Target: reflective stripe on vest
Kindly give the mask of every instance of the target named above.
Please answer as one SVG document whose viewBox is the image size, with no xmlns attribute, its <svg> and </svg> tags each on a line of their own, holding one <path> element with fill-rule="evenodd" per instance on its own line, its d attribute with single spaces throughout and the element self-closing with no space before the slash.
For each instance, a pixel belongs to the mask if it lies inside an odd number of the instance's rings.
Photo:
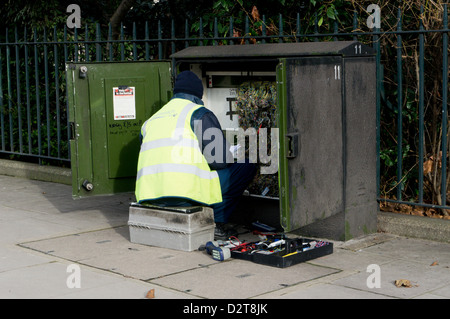
<svg viewBox="0 0 450 319">
<path fill-rule="evenodd" d="M 173 138 L 162 138 L 162 139 L 146 142 L 141 145 L 141 152 L 143 152 L 154 149 L 162 147 L 170 147 L 176 146 L 191 147 L 195 147 L 196 140 L 194 144 L 192 140 L 185 139 L 177 140 Z M 198 147 L 198 142 L 197 145 Z"/>
<path fill-rule="evenodd" d="M 206 171 L 199 168 L 195 166 L 187 164 L 176 164 L 169 163 L 165 164 L 158 164 L 150 166 L 145 167 L 139 170 L 137 176 L 138 181 L 142 176 L 155 174 L 162 173 L 170 173 L 168 172 L 177 173 L 181 173 L 192 174 L 197 176 L 203 179 L 209 179 L 218 178 L 218 175 L 216 171 Z"/>
</svg>

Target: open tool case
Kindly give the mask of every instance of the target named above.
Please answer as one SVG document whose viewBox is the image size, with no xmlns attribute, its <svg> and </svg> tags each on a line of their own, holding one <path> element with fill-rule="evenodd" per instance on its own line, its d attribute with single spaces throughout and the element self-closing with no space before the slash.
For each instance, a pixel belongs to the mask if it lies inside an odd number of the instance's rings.
<svg viewBox="0 0 450 319">
<path fill-rule="evenodd" d="M 274 236 L 268 236 L 267 240 L 254 242 L 245 242 L 235 246 L 230 249 L 232 258 L 241 259 L 251 261 L 256 263 L 280 268 L 284 268 L 333 253 L 333 244 L 330 242 L 301 238 L 290 239 L 281 234 Z"/>
</svg>

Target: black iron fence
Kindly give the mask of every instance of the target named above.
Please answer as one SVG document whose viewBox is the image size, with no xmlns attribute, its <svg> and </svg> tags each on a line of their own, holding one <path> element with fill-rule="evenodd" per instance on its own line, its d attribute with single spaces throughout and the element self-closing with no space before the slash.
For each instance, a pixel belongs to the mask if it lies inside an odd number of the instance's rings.
<svg viewBox="0 0 450 319">
<path fill-rule="evenodd" d="M 240 27 L 242 35 L 235 32 L 236 26 L 233 18 L 221 23 L 216 19 L 207 25 L 201 20 L 193 26 L 187 20 L 183 24 L 184 33 L 175 28 L 174 20 L 167 31 L 158 20 L 157 27 L 133 23 L 131 33 L 121 26 L 118 38 L 113 36 L 111 26 L 103 28 L 98 24 L 86 25 L 78 29 L 43 29 L 42 33 L 35 29 L 6 29 L 0 48 L 0 156 L 18 159 L 34 159 L 40 163 L 50 163 L 54 165 L 70 165 L 68 108 L 65 73 L 65 62 L 114 61 L 128 61 L 166 59 L 173 53 L 188 46 L 215 45 L 251 45 L 255 43 L 355 40 L 374 46 L 377 53 L 377 144 L 378 156 L 377 175 L 379 200 L 448 210 L 447 191 L 450 180 L 448 173 L 448 80 L 449 76 L 448 59 L 448 16 L 447 5 L 443 6 L 441 28 L 426 29 L 419 14 L 417 29 L 405 31 L 402 27 L 402 14 L 399 10 L 395 28 L 362 31 L 358 17 L 355 12 L 352 26 L 345 27 L 334 23 L 333 32 L 321 33 L 317 19 L 312 32 L 303 32 L 299 13 L 294 24 L 287 33 L 281 14 L 276 28 L 269 28 L 263 15 L 261 26 L 256 33 L 250 27 L 248 16 Z M 405 83 L 404 74 L 416 71 L 417 83 Z M 438 55 L 438 70 L 434 64 L 427 70 L 428 65 Z M 430 122 L 426 121 L 428 113 L 437 111 Z M 438 82 L 431 91 L 427 85 L 431 81 Z M 429 57 L 431 50 L 439 53 Z M 424 199 L 424 192 L 431 194 Z M 430 126 L 437 129 L 431 133 Z M 415 48 L 411 52 L 411 42 Z M 411 65 L 417 66 L 411 71 Z"/>
</svg>

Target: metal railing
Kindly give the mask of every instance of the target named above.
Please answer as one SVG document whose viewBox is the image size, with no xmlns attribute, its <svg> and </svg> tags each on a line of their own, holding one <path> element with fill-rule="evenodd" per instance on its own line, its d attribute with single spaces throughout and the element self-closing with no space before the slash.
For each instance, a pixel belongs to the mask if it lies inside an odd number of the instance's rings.
<svg viewBox="0 0 450 319">
<path fill-rule="evenodd" d="M 32 30 L 5 30 L 4 39 L 0 46 L 0 155 L 18 159 L 32 159 L 57 165 L 70 165 L 68 105 L 65 87 L 65 63 L 71 61 L 77 62 L 102 61 L 128 61 L 166 59 L 173 53 L 188 46 L 201 45 L 235 45 L 239 44 L 318 41 L 358 40 L 373 46 L 377 53 L 377 149 L 378 155 L 377 168 L 378 196 L 380 200 L 446 209 L 450 209 L 447 203 L 448 109 L 448 49 L 448 12 L 445 4 L 442 29 L 426 30 L 420 20 L 418 30 L 403 30 L 400 9 L 396 29 L 383 31 L 379 29 L 363 32 L 358 26 L 358 17 L 355 12 L 352 26 L 344 28 L 335 23 L 333 33 L 319 33 L 317 18 L 312 32 L 303 33 L 299 13 L 293 31 L 285 32 L 283 17 L 279 15 L 276 35 L 269 33 L 263 16 L 260 34 L 250 34 L 249 17 L 245 18 L 242 28 L 244 36 L 237 36 L 233 32 L 236 26 L 232 17 L 227 22 L 227 34 L 219 36 L 217 18 L 213 21 L 211 29 L 205 30 L 201 18 L 195 35 L 191 33 L 192 25 L 184 21 L 184 35 L 176 32 L 175 21 L 171 21 L 170 30 L 163 30 L 159 21 L 155 31 L 147 21 L 140 30 L 133 22 L 132 31 L 127 35 L 122 25 L 119 37 L 115 39 L 110 25 L 105 31 L 99 24 L 87 25 L 79 29 L 44 29 L 39 33 L 36 28 Z M 430 35 L 438 35 L 442 44 L 442 91 L 439 95 L 442 101 L 442 113 L 440 126 L 442 131 L 440 170 L 440 199 L 437 204 L 424 202 L 424 160 L 430 155 L 425 152 L 425 95 L 425 69 L 426 49 L 425 38 Z M 405 96 L 403 79 L 404 67 L 403 56 L 404 44 L 403 37 L 417 37 L 419 50 L 418 61 L 418 84 L 417 145 L 416 164 L 409 168 L 404 166 L 405 152 L 403 141 Z M 403 194 L 406 178 L 410 179 L 413 171 L 417 173 L 417 195 L 405 199 Z M 389 191 L 381 191 L 381 181 L 395 167 L 396 174 Z M 388 80 L 384 74 L 385 61 L 390 61 L 394 55 L 396 62 L 396 70 Z M 397 117 L 395 132 L 382 127 L 384 116 Z M 382 40 L 390 39 L 396 44 L 395 53 L 387 57 L 385 47 L 390 42 Z M 385 131 L 396 140 L 395 150 L 384 145 L 386 136 Z M 391 153 L 390 159 L 396 165 L 386 165 L 384 161 L 388 148 Z M 398 90 L 393 93 L 385 89 L 386 82 Z"/>
</svg>

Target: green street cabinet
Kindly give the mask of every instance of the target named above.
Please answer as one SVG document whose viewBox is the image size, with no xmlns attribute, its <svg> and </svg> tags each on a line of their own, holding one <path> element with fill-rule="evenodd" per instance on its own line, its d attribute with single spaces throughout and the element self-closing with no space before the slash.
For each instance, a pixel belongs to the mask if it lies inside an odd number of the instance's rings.
<svg viewBox="0 0 450 319">
<path fill-rule="evenodd" d="M 204 102 L 217 116 L 225 132 L 239 131 L 239 117 L 236 111 L 236 103 L 240 88 L 246 83 L 273 83 L 276 91 L 276 118 L 277 139 L 267 154 L 276 154 L 276 196 L 268 196 L 263 193 L 246 193 L 235 215 L 239 222 L 259 221 L 287 232 L 296 232 L 302 235 L 341 240 L 346 240 L 377 231 L 376 172 L 376 71 L 375 56 L 372 48 L 361 43 L 352 41 L 189 47 L 172 55 L 172 61 L 128 62 L 70 63 L 66 65 L 71 129 L 71 159 L 74 198 L 134 191 L 141 125 L 171 98 L 175 75 L 184 70 L 191 70 L 202 79 L 204 86 Z"/>
</svg>

